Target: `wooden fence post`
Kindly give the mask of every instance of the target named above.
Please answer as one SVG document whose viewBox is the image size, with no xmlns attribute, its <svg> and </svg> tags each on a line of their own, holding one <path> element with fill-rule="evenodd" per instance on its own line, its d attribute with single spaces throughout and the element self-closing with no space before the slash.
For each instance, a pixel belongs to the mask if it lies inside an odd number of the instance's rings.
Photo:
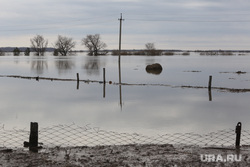
<svg viewBox="0 0 250 167">
<path fill-rule="evenodd" d="M 106 79 L 105 68 L 103 68 L 103 83 L 105 84 L 106 83 Z"/>
<path fill-rule="evenodd" d="M 30 126 L 30 130 L 29 143 L 29 150 L 33 152 L 38 152 L 38 123 L 36 122 L 31 122 Z"/>
<path fill-rule="evenodd" d="M 208 89 L 209 101 L 212 101 L 212 95 L 211 90 L 212 80 L 212 76 L 209 76 Z"/>
<path fill-rule="evenodd" d="M 79 73 L 77 73 L 77 89 L 79 89 Z"/>
<path fill-rule="evenodd" d="M 211 90 L 212 80 L 212 76 L 209 76 L 209 78 L 208 89 Z"/>
<path fill-rule="evenodd" d="M 236 136 L 236 141 L 235 145 L 237 149 L 241 146 L 240 145 L 241 131 L 242 126 L 241 122 L 238 122 L 235 130 Z"/>
<path fill-rule="evenodd" d="M 106 79 L 105 68 L 103 68 L 103 98 L 105 98 L 106 90 Z"/>
</svg>

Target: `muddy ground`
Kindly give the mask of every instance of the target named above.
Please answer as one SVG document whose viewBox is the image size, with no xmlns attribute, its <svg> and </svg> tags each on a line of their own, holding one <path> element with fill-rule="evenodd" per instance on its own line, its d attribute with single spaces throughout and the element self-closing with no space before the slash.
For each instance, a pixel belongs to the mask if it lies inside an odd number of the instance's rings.
<svg viewBox="0 0 250 167">
<path fill-rule="evenodd" d="M 235 166 L 239 167 L 250 166 L 250 148 L 241 148 L 240 152 L 235 150 L 234 148 L 204 148 L 204 147 L 180 145 L 178 146 L 168 145 L 134 145 L 112 146 L 81 147 L 73 147 L 61 148 L 59 147 L 43 149 L 36 153 L 31 152 L 26 149 L 14 149 L 0 148 L 0 166 L 3 167 L 84 167 L 114 167 L 118 166 L 133 167 L 173 167 L 189 167 L 202 166 L 206 167 L 211 166 L 225 167 L 230 166 Z M 241 156 L 236 159 L 227 159 L 228 156 L 236 156 L 237 152 Z M 211 158 L 211 156 L 215 156 L 215 159 Z M 217 161 L 215 162 L 207 162 L 210 161 Z"/>
</svg>

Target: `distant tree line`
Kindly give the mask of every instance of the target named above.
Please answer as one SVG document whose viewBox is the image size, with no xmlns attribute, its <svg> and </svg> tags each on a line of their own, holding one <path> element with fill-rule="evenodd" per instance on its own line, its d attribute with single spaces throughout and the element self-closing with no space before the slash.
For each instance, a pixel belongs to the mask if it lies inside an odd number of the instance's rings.
<svg viewBox="0 0 250 167">
<path fill-rule="evenodd" d="M 105 55 L 109 52 L 108 51 L 104 49 L 108 46 L 101 40 L 101 38 L 100 34 L 95 34 L 93 35 L 88 35 L 84 38 L 81 40 L 81 44 L 85 46 L 88 50 L 88 55 L 95 56 L 101 55 Z M 53 55 L 57 56 L 58 55 L 66 56 L 67 55 L 71 53 L 73 48 L 75 47 L 76 43 L 73 39 L 74 38 L 58 35 L 57 40 L 54 42 L 53 47 Z M 24 55 L 29 56 L 31 52 L 35 52 L 33 53 L 38 56 L 43 56 L 47 49 L 48 45 L 48 39 L 46 39 L 41 35 L 37 35 L 30 39 L 31 47 L 24 50 L 22 49 L 24 53 Z M 144 50 L 134 51 L 129 51 L 124 50 L 119 54 L 124 55 L 160 55 L 162 54 L 162 50 L 160 50 L 156 49 L 154 43 L 147 43 L 145 44 L 145 48 Z M 16 56 L 20 55 L 21 51 L 18 47 L 14 48 L 12 52 Z M 114 55 L 118 55 L 120 51 L 116 50 L 113 50 L 111 54 Z M 4 55 L 4 52 L 0 50 L 0 55 Z"/>
<path fill-rule="evenodd" d="M 4 50 L 3 52 L 0 48 L 0 56 L 4 56 L 5 55 Z"/>
<path fill-rule="evenodd" d="M 155 48 L 155 47 L 154 43 L 147 43 L 145 44 L 145 48 L 144 50 L 130 51 L 123 50 L 120 54 L 123 55 L 150 55 L 148 56 L 162 55 L 162 52 L 164 51 Z M 113 50 L 111 54 L 114 55 L 119 55 L 119 50 Z"/>
<path fill-rule="evenodd" d="M 95 34 L 93 35 L 88 35 L 84 38 L 82 38 L 81 43 L 83 45 L 88 49 L 88 55 L 95 56 L 101 55 L 105 55 L 109 52 L 108 51 L 104 49 L 108 46 L 101 40 L 101 38 L 100 34 Z M 72 39 L 74 38 L 58 35 L 57 40 L 52 44 L 53 46 L 53 55 L 57 56 L 60 55 L 64 56 L 68 55 L 73 52 L 72 49 L 75 48 L 76 42 Z M 174 52 L 165 52 L 162 50 L 156 49 L 155 44 L 153 43 L 146 43 L 145 45 L 145 49 L 141 50 L 132 50 L 134 51 L 122 50 L 120 53 L 118 50 L 114 50 L 110 53 L 113 55 L 146 55 L 150 56 L 161 55 L 170 55 L 168 56 L 174 55 Z M 29 56 L 31 52 L 35 52 L 33 53 L 38 56 L 43 56 L 46 51 L 47 51 L 48 43 L 48 39 L 46 39 L 41 35 L 37 35 L 30 39 L 31 47 L 24 50 L 22 47 L 22 51 L 24 52 L 24 55 Z M 14 48 L 12 53 L 16 56 L 20 55 L 21 50 L 18 48 Z M 4 52 L 0 50 L 0 55 L 4 55 Z M 189 52 L 186 52 L 185 55 L 189 55 Z"/>
<path fill-rule="evenodd" d="M 89 55 L 93 55 L 94 56 L 107 54 L 107 51 L 103 50 L 108 46 L 103 42 L 102 43 L 101 38 L 99 34 L 96 34 L 92 35 L 88 35 L 84 38 L 82 40 L 82 45 L 83 45 L 88 49 Z M 58 35 L 57 39 L 53 45 L 54 51 L 54 55 L 56 56 L 60 54 L 60 55 L 65 56 L 72 52 L 72 49 L 75 47 L 76 43 L 72 38 L 64 36 Z M 30 52 L 34 52 L 35 55 L 39 56 L 43 56 L 47 48 L 48 44 L 48 40 L 46 39 L 41 35 L 37 35 L 30 39 L 31 45 L 31 47 L 24 50 L 24 55 L 30 55 Z M 18 47 L 14 48 L 12 52 L 16 56 L 20 55 L 21 50 Z M 0 48 L 0 56 L 4 55 L 5 53 Z"/>
</svg>

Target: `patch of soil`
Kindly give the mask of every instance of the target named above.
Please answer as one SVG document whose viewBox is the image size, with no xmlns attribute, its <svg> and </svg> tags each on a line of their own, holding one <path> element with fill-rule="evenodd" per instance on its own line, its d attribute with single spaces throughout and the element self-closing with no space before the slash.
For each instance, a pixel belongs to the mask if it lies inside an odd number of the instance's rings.
<svg viewBox="0 0 250 167">
<path fill-rule="evenodd" d="M 145 166 L 150 167 L 166 166 L 175 167 L 183 167 L 181 166 L 189 167 L 202 166 L 206 167 L 213 166 L 222 166 L 226 167 L 233 166 L 250 166 L 250 158 L 249 149 L 242 149 L 240 153 L 242 157 L 241 161 L 237 162 L 205 162 L 201 159 L 201 155 L 210 154 L 220 155 L 225 158 L 229 154 L 237 154 L 236 150 L 232 148 L 203 148 L 196 146 L 175 146 L 167 144 L 162 145 L 151 144 L 147 145 L 132 145 L 110 146 L 82 147 L 70 147 L 64 148 L 58 147 L 52 148 L 48 148 L 37 153 L 33 153 L 23 149 L 0 151 L 0 166 L 9 167 L 25 167 L 29 166 L 42 167 L 48 166 L 53 167 L 83 167 L 114 167 L 118 166 L 137 167 L 141 167 Z"/>
</svg>

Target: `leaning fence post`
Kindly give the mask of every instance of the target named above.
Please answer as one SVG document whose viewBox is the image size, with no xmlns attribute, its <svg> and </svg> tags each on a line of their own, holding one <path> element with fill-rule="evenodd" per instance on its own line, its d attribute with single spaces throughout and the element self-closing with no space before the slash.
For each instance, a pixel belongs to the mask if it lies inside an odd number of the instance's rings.
<svg viewBox="0 0 250 167">
<path fill-rule="evenodd" d="M 30 126 L 30 130 L 29 143 L 29 150 L 33 152 L 38 152 L 38 123 L 36 122 L 31 122 Z"/>
<path fill-rule="evenodd" d="M 242 126 L 241 122 L 238 122 L 235 130 L 236 136 L 236 144 L 235 142 L 236 148 L 238 148 L 240 147 L 240 143 L 241 131 Z"/>
</svg>

